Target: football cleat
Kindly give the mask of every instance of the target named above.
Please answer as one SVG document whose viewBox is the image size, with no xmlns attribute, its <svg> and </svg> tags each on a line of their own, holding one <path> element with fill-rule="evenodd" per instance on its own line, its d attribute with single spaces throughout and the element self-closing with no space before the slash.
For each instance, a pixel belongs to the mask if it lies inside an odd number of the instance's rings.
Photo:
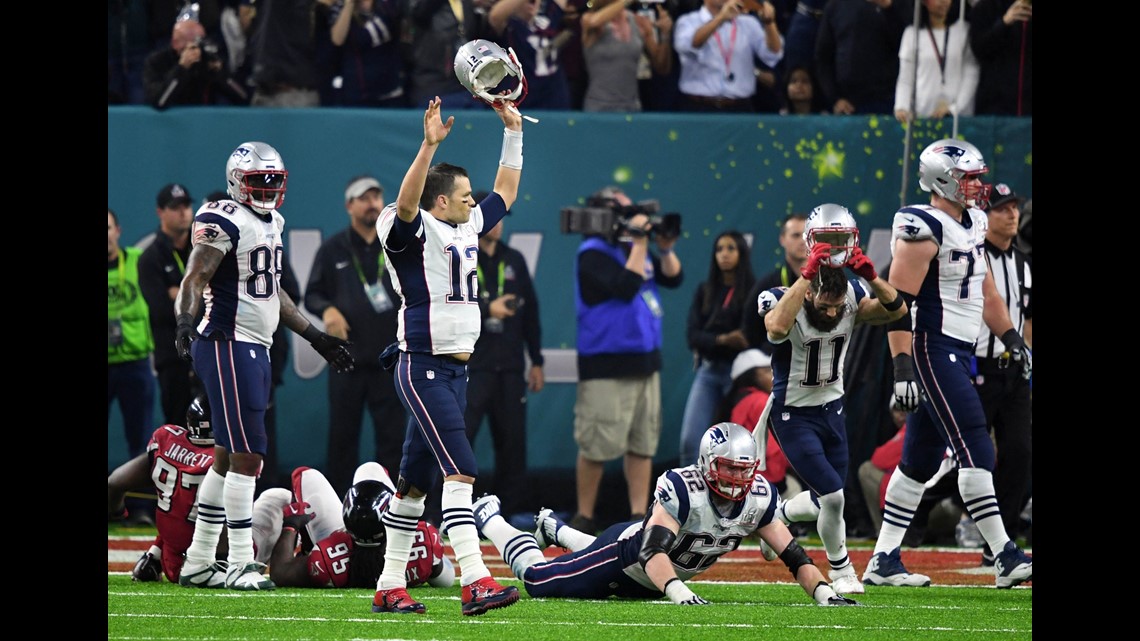
<svg viewBox="0 0 1140 641">
<path fill-rule="evenodd" d="M 558 540 L 558 530 L 568 525 L 557 516 L 552 509 L 546 508 L 542 508 L 535 516 L 536 529 L 534 535 L 541 550 L 553 545 L 566 549 L 567 547 Z"/>
<path fill-rule="evenodd" d="M 482 538 L 486 538 L 483 534 L 484 527 L 491 518 L 500 514 L 500 509 L 501 503 L 499 498 L 492 494 L 485 494 L 472 504 L 472 510 L 478 534 Z"/>
<path fill-rule="evenodd" d="M 394 588 L 385 590 L 379 590 L 375 593 L 372 605 L 372 612 L 379 613 L 420 614 L 426 613 L 426 608 L 423 604 L 412 599 L 405 588 Z"/>
<path fill-rule="evenodd" d="M 830 570 L 829 576 L 833 590 L 840 594 L 865 594 L 865 589 L 858 576 L 852 564 L 848 564 L 846 567 L 836 570 Z"/>
<path fill-rule="evenodd" d="M 503 586 L 496 582 L 491 576 L 476 580 L 462 589 L 462 614 L 466 616 L 479 616 L 491 609 L 506 607 L 518 601 L 520 596 L 517 588 L 513 586 Z"/>
<path fill-rule="evenodd" d="M 184 587 L 192 587 L 218 589 L 225 587 L 227 569 L 225 561 L 217 561 L 207 566 L 199 567 L 187 563 L 180 569 L 179 584 Z"/>
<path fill-rule="evenodd" d="M 236 565 L 228 567 L 225 583 L 225 588 L 242 591 L 261 591 L 272 590 L 276 588 L 272 580 L 262 574 L 266 567 L 265 563 L 251 562 L 243 565 Z"/>
<path fill-rule="evenodd" d="M 901 561 L 900 549 L 896 547 L 890 553 L 880 552 L 872 556 L 863 575 L 863 583 L 867 585 L 908 587 L 928 587 L 931 579 L 925 575 L 908 572 Z"/>
<path fill-rule="evenodd" d="M 1003 550 L 995 556 L 994 563 L 996 588 L 1001 589 L 1008 589 L 1027 581 L 1032 581 L 1032 558 L 1027 555 L 1013 542 L 1009 540 Z"/>
</svg>

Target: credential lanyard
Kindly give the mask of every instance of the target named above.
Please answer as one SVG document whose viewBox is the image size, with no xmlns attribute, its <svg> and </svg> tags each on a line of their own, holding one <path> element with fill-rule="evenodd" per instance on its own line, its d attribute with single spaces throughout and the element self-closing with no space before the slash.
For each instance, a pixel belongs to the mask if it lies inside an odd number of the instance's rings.
<svg viewBox="0 0 1140 641">
<path fill-rule="evenodd" d="M 726 71 L 726 77 L 729 82 L 733 82 L 735 79 L 734 73 L 731 69 L 731 61 L 733 57 L 736 38 L 737 36 L 737 25 L 734 19 L 731 23 L 730 44 L 727 50 L 723 47 L 722 41 L 719 35 L 719 29 L 713 34 L 721 54 L 725 61 Z"/>
<path fill-rule="evenodd" d="M 369 284 L 365 275 L 363 272 L 362 266 L 355 253 L 350 246 L 350 255 L 352 258 L 353 263 L 362 284 L 367 287 Z M 382 248 L 378 256 L 378 262 L 377 281 L 379 281 L 382 275 L 381 269 L 382 271 L 384 268 L 384 252 Z"/>
<path fill-rule="evenodd" d="M 505 281 L 505 261 L 498 262 L 498 278 L 497 289 L 494 297 L 490 297 L 485 285 L 485 281 L 481 265 L 477 265 L 477 275 L 482 297 L 487 299 L 488 302 L 502 295 Z"/>
<path fill-rule="evenodd" d="M 939 50 L 936 40 L 934 38 L 931 27 L 927 26 L 927 32 L 935 53 L 937 59 L 939 63 L 942 84 L 945 84 L 945 73 L 946 57 L 948 57 L 948 46 L 949 26 L 944 27 L 944 42 L 942 51 Z"/>
</svg>

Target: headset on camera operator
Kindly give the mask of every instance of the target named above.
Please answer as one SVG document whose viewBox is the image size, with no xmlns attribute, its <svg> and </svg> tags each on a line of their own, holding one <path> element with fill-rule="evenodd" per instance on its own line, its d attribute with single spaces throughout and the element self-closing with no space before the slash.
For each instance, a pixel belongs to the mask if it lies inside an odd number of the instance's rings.
<svg viewBox="0 0 1140 641">
<path fill-rule="evenodd" d="M 157 51 L 149 55 L 144 65 L 143 76 L 146 101 L 159 110 L 176 105 L 248 104 L 250 98 L 244 88 L 231 77 L 217 44 L 207 38 L 204 27 L 194 19 L 183 19 L 174 23 L 170 48 Z"/>
</svg>

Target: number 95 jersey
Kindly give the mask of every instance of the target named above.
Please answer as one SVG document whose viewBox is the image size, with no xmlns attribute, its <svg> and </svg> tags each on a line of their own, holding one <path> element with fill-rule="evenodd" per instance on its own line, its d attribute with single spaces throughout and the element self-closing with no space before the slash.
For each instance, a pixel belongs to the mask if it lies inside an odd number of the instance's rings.
<svg viewBox="0 0 1140 641">
<path fill-rule="evenodd" d="M 698 468 L 694 465 L 666 471 L 658 478 L 655 491 L 655 501 L 681 525 L 678 535 L 669 555 L 678 577 L 685 582 L 710 567 L 719 557 L 736 549 L 743 538 L 771 522 L 774 516 L 778 493 L 768 480 L 758 474 L 754 479 L 752 486 L 744 500 L 732 503 L 729 512 L 722 516 L 712 502 L 712 495 Z M 626 573 L 646 587 L 656 589 L 639 564 L 626 567 Z"/>
</svg>

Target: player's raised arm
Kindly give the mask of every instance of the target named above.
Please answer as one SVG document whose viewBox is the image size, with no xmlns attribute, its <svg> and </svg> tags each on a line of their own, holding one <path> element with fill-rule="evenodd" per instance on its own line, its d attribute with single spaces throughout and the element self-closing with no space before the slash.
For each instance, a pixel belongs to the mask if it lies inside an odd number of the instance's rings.
<svg viewBox="0 0 1140 641">
<path fill-rule="evenodd" d="M 497 101 L 492 105 L 504 123 L 503 141 L 498 170 L 493 188 L 503 199 L 507 209 L 511 208 L 516 199 L 521 178 L 523 137 L 522 128 L 522 118 L 517 109 L 510 108 L 512 103 L 504 101 Z"/>
<path fill-rule="evenodd" d="M 450 116 L 444 124 L 441 115 L 441 101 L 438 96 L 430 101 L 424 115 L 424 139 L 416 157 L 406 173 L 401 185 L 396 201 L 398 218 L 410 223 L 419 212 L 421 196 L 424 188 L 427 172 L 439 144 L 447 137 L 454 123 L 454 116 Z"/>
</svg>

